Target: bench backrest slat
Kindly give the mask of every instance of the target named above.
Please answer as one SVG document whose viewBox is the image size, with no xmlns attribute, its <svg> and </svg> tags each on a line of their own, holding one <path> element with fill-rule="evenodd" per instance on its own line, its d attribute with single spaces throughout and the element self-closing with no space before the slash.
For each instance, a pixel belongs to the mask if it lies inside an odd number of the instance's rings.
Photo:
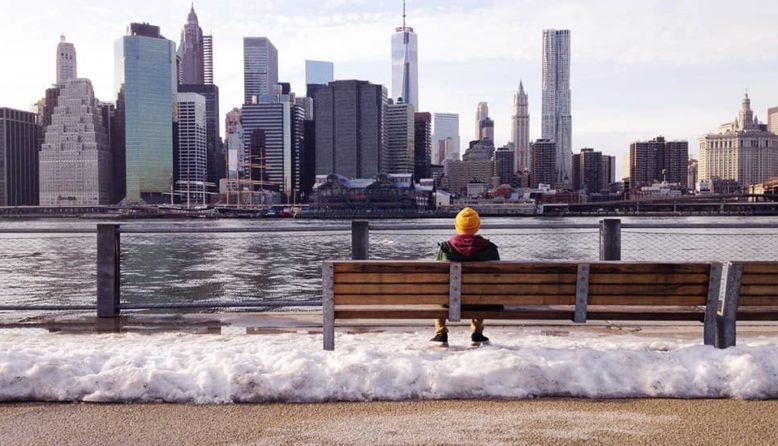
<svg viewBox="0 0 778 446">
<path fill-rule="evenodd" d="M 661 263 L 592 263 L 590 268 L 588 305 L 623 305 L 646 306 L 705 306 L 708 298 L 710 263 L 675 264 Z"/>
<path fill-rule="evenodd" d="M 758 306 L 778 306 L 778 262 L 743 262 L 743 268 L 740 285 L 739 307 Z"/>
<path fill-rule="evenodd" d="M 575 305 L 577 273 L 577 264 L 564 262 L 554 263 L 539 262 L 535 263 L 525 262 L 481 262 L 477 263 L 462 263 L 462 295 L 462 305 L 488 304 L 521 305 Z"/>
</svg>

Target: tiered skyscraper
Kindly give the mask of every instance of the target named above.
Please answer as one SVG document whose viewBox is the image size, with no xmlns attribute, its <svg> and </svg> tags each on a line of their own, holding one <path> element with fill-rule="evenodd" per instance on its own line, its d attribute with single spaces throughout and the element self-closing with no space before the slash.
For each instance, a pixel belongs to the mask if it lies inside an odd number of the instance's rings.
<svg viewBox="0 0 778 446">
<path fill-rule="evenodd" d="M 39 162 L 40 206 L 81 206 L 110 204 L 112 200 L 112 158 L 108 138 L 91 82 L 87 79 L 68 79 L 60 88 L 58 103 L 53 112 L 51 125 L 46 128 L 45 141 L 40 150 Z"/>
<path fill-rule="evenodd" d="M 778 176 L 778 135 L 769 131 L 766 125 L 760 123 L 751 109 L 750 99 L 746 93 L 741 103 L 741 108 L 737 117 L 733 122 L 725 124 L 719 127 L 718 133 L 707 135 L 699 139 L 699 180 L 707 180 L 715 178 L 736 180 L 742 187 L 762 182 L 771 177 Z"/>
<path fill-rule="evenodd" d="M 278 52 L 276 48 L 268 38 L 264 37 L 244 37 L 243 41 L 244 49 L 244 104 L 250 104 L 255 99 L 261 96 L 270 95 L 274 93 L 274 88 L 279 83 L 278 74 Z"/>
<path fill-rule="evenodd" d="M 178 50 L 178 57 L 180 61 L 179 72 L 179 79 L 181 84 L 178 88 L 178 93 L 195 93 L 204 97 L 206 106 L 205 110 L 208 174 L 207 183 L 217 184 L 220 179 L 226 176 L 225 155 L 220 137 L 219 88 L 213 84 L 213 43 L 212 36 L 204 36 L 193 7 L 187 17 L 187 23 L 184 25 Z"/>
<path fill-rule="evenodd" d="M 515 161 L 514 172 L 522 172 L 531 168 L 529 128 L 528 95 L 524 92 L 523 83 L 520 81 L 518 92 L 514 95 L 513 102 L 512 129 L 512 141 L 515 152 Z"/>
<path fill-rule="evenodd" d="M 124 147 L 126 171 L 124 201 L 130 203 L 144 202 L 151 203 L 167 202 L 173 184 L 173 139 L 172 122 L 176 101 L 177 79 L 175 43 L 162 37 L 158 26 L 134 23 L 129 26 L 128 35 L 116 41 L 115 50 L 116 57 L 115 86 L 117 97 L 117 115 L 124 119 Z"/>
<path fill-rule="evenodd" d="M 178 54 L 181 60 L 180 73 L 180 83 L 185 84 L 204 84 L 205 63 L 204 52 L 204 38 L 202 30 L 198 22 L 198 18 L 192 6 L 187 18 L 187 22 L 182 31 L 181 36 L 181 41 L 178 50 Z"/>
<path fill-rule="evenodd" d="M 400 98 L 406 103 L 412 105 L 415 110 L 419 110 L 418 91 L 418 63 L 417 36 L 411 27 L 406 26 L 405 2 L 403 2 L 403 26 L 395 28 L 395 32 L 392 36 L 392 93 L 391 97 L 395 102 Z"/>
<path fill-rule="evenodd" d="M 571 104 L 570 75 L 570 30 L 543 30 L 542 87 L 542 138 L 552 141 L 556 144 L 556 175 L 555 186 L 569 188 L 572 181 L 572 127 Z"/>
</svg>

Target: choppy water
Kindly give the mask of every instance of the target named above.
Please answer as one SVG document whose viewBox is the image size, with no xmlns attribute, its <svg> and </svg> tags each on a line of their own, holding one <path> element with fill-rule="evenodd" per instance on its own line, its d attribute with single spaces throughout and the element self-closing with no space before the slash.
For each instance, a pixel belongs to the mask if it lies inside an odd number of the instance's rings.
<svg viewBox="0 0 778 446">
<path fill-rule="evenodd" d="M 349 222 L 284 220 L 255 220 L 161 221 L 121 221 L 124 226 L 173 225 L 177 227 L 267 227 L 267 232 L 253 233 L 151 234 L 122 234 L 122 301 L 128 303 L 192 302 L 200 301 L 291 300 L 308 301 L 320 299 L 320 264 L 323 259 L 349 259 L 351 252 Z M 94 304 L 96 292 L 96 238 L 94 234 L 31 234 L 7 233 L 0 236 L 0 304 Z M 623 260 L 688 261 L 711 260 L 778 260 L 778 229 L 707 229 L 624 229 L 622 235 L 622 256 Z M 546 259 L 597 260 L 599 242 L 597 229 L 522 229 L 521 225 L 529 223 L 597 223 L 598 218 L 543 219 L 539 218 L 485 218 L 482 225 L 516 223 L 516 229 L 484 230 L 483 235 L 497 243 L 503 259 Z M 423 230 L 424 224 L 448 224 L 451 220 L 403 220 L 403 224 L 419 225 L 419 229 L 408 231 L 373 230 L 370 234 L 370 257 L 378 259 L 407 259 L 434 258 L 438 242 L 450 237 L 452 230 Z M 691 217 L 654 219 L 624 219 L 623 222 L 756 223 L 778 223 L 777 217 L 744 217 L 710 218 Z M 94 228 L 96 221 L 73 220 L 0 221 L 0 228 Z M 341 227 L 342 231 L 317 231 L 286 233 L 271 232 L 280 225 Z"/>
</svg>

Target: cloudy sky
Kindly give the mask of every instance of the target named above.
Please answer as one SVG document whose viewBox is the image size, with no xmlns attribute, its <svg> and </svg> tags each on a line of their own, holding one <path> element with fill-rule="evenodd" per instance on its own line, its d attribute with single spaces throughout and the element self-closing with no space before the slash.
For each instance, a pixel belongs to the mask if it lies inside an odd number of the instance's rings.
<svg viewBox="0 0 778 446">
<path fill-rule="evenodd" d="M 571 29 L 573 142 L 574 151 L 588 146 L 623 158 L 630 142 L 659 135 L 690 141 L 690 152 L 696 153 L 696 138 L 735 117 L 746 88 L 757 116 L 766 122 L 766 108 L 778 105 L 778 1 L 753 0 L 741 5 L 719 0 L 408 0 L 408 25 L 415 28 L 419 42 L 420 105 L 423 111 L 459 113 L 462 141 L 473 139 L 475 106 L 480 101 L 488 101 L 498 146 L 509 140 L 512 97 L 521 79 L 529 95 L 532 139 L 540 137 L 540 118 L 542 29 Z M 268 36 L 279 50 L 281 80 L 290 81 L 294 90 L 304 93 L 304 59 L 333 60 L 337 79 L 363 79 L 390 86 L 390 35 L 401 22 L 402 0 L 197 0 L 194 5 L 204 32 L 214 34 L 215 82 L 220 86 L 222 115 L 242 102 L 242 36 Z M 0 106 L 28 109 L 55 79 L 55 50 L 61 33 L 76 46 L 79 76 L 91 79 L 100 100 L 114 100 L 113 71 L 113 42 L 123 35 L 129 22 L 144 21 L 160 26 L 165 36 L 178 42 L 191 3 L 187 0 L 42 0 L 34 1 L 0 0 L 0 61 Z"/>
</svg>

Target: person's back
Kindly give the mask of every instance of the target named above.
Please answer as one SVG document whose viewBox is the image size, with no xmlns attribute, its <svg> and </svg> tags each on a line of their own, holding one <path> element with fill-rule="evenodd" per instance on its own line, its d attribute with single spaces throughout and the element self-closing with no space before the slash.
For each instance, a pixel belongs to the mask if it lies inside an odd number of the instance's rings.
<svg viewBox="0 0 778 446">
<path fill-rule="evenodd" d="M 477 212 L 470 208 L 464 208 L 457 215 L 455 221 L 455 227 L 457 234 L 453 236 L 447 241 L 441 243 L 437 255 L 437 260 L 443 260 L 459 262 L 500 260 L 497 246 L 481 236 L 476 234 L 480 228 L 480 218 Z M 448 331 L 445 318 L 435 319 L 435 335 L 430 341 L 447 346 L 448 338 Z M 490 340 L 483 335 L 483 319 L 471 319 L 471 341 L 473 345 L 479 345 Z M 463 309 L 499 309 L 494 306 L 464 306 Z"/>
</svg>

